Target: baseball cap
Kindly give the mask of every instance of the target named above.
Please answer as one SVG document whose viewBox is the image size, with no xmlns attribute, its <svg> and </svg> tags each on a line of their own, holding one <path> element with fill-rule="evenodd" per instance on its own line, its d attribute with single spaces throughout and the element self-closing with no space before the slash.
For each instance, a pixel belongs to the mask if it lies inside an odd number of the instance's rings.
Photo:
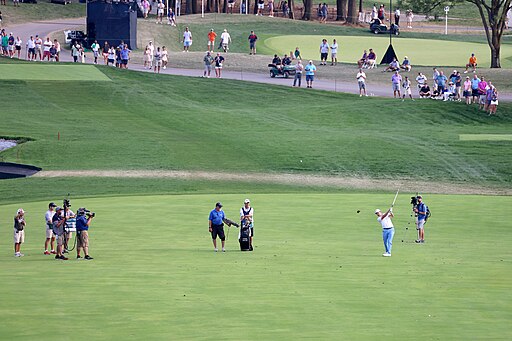
<svg viewBox="0 0 512 341">
<path fill-rule="evenodd" d="M 59 211 L 63 209 L 60 207 L 56 207 L 56 211 Z"/>
<path fill-rule="evenodd" d="M 25 213 L 23 212 L 25 211 L 21 208 L 17 210 L 17 214 Z"/>
<path fill-rule="evenodd" d="M 245 199 L 244 202 L 245 203 L 250 203 L 250 200 L 249 199 Z"/>
<path fill-rule="evenodd" d="M 220 203 L 222 202 L 217 202 L 216 205 L 216 207 L 222 207 L 224 206 Z"/>
<path fill-rule="evenodd" d="M 380 209 L 376 209 L 375 212 L 375 214 L 381 212 L 381 210 Z"/>
<path fill-rule="evenodd" d="M 408 57 L 406 56 L 403 57 L 406 59 L 408 59 Z"/>
<path fill-rule="evenodd" d="M 49 205 L 49 207 L 57 207 L 57 206 L 54 202 L 50 202 Z"/>
<path fill-rule="evenodd" d="M 419 199 L 423 197 L 421 195 L 417 195 L 418 200 Z"/>
</svg>

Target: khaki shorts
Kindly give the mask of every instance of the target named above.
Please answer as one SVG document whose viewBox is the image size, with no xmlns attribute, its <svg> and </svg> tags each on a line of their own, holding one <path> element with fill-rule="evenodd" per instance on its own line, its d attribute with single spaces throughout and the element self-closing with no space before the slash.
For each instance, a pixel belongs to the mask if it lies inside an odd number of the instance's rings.
<svg viewBox="0 0 512 341">
<path fill-rule="evenodd" d="M 215 41 L 208 41 L 208 46 L 215 46 Z"/>
<path fill-rule="evenodd" d="M 60 246 L 64 245 L 64 233 L 63 235 L 57 236 L 56 237 L 57 245 Z"/>
<path fill-rule="evenodd" d="M 14 242 L 15 244 L 20 243 L 24 243 L 25 232 L 24 230 L 20 231 L 17 231 L 15 228 L 14 230 Z"/>
<path fill-rule="evenodd" d="M 49 239 L 53 237 L 54 236 L 53 234 L 53 230 L 47 226 L 46 227 L 46 238 Z"/>
<path fill-rule="evenodd" d="M 77 231 L 77 247 L 80 248 L 84 248 L 89 246 L 89 242 L 88 231 L 81 231 L 79 234 Z"/>
<path fill-rule="evenodd" d="M 417 229 L 419 230 L 424 228 L 425 221 L 424 219 L 422 220 L 418 220 L 417 223 Z"/>
</svg>

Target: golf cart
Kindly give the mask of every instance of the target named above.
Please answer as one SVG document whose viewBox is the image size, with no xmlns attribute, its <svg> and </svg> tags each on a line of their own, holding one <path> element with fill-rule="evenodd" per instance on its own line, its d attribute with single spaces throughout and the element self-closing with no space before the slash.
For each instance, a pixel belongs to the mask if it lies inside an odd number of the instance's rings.
<svg viewBox="0 0 512 341">
<path fill-rule="evenodd" d="M 64 30 L 65 39 L 65 43 L 70 45 L 71 46 L 75 44 L 77 41 L 80 45 L 84 46 L 88 46 L 87 36 L 83 31 L 79 31 L 67 30 L 65 32 Z"/>
<path fill-rule="evenodd" d="M 277 76 L 282 76 L 285 78 L 289 78 L 289 76 L 294 76 L 295 74 L 295 66 L 291 65 L 285 65 L 287 66 L 279 65 L 279 67 L 274 64 L 267 64 L 270 69 L 270 76 L 271 78 L 275 78 Z"/>
<path fill-rule="evenodd" d="M 379 34 L 381 33 L 386 34 L 390 34 L 399 35 L 399 26 L 395 24 L 391 24 L 389 31 L 387 26 L 386 25 L 382 23 L 380 19 L 373 19 L 370 23 L 370 31 L 374 33 L 375 34 Z"/>
</svg>

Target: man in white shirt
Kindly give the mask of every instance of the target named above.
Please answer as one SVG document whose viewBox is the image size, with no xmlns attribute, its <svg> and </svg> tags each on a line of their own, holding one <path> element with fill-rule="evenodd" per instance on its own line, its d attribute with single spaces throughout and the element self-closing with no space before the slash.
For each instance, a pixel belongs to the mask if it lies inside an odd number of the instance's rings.
<svg viewBox="0 0 512 341">
<path fill-rule="evenodd" d="M 329 44 L 327 43 L 327 39 L 323 39 L 321 44 L 320 47 L 321 61 L 320 65 L 326 65 L 326 61 L 328 56 L 329 48 Z"/>
<path fill-rule="evenodd" d="M 28 53 L 28 60 L 35 60 L 36 56 L 35 51 L 35 42 L 33 38 L 33 36 L 32 35 L 28 41 L 27 41 L 26 45 Z"/>
<path fill-rule="evenodd" d="M 93 51 L 94 59 L 94 64 L 97 64 L 97 60 L 99 55 L 100 46 L 96 39 L 93 44 L 91 46 L 91 50 Z"/>
<path fill-rule="evenodd" d="M 416 76 L 417 85 L 418 89 L 421 89 L 423 85 L 427 82 L 427 77 L 423 74 L 420 72 L 419 71 L 417 78 Z"/>
<path fill-rule="evenodd" d="M 41 38 L 37 35 L 36 34 L 35 45 L 35 53 L 39 55 L 39 60 L 42 60 L 42 48 L 43 42 Z M 36 59 L 35 57 L 34 60 Z"/>
<path fill-rule="evenodd" d="M 221 35 L 221 45 L 224 52 L 227 52 L 229 49 L 229 43 L 231 43 L 231 39 L 230 35 L 227 30 L 228 29 L 224 29 L 223 33 Z"/>
<path fill-rule="evenodd" d="M 149 53 L 148 58 L 149 66 L 150 70 L 153 66 L 153 62 L 155 50 L 155 47 L 152 41 L 149 41 L 148 45 Z"/>
<path fill-rule="evenodd" d="M 366 87 L 366 83 L 365 85 L 366 79 L 366 75 L 362 69 L 359 69 L 359 71 L 356 76 L 357 82 L 358 80 L 358 84 L 360 95 L 361 98 L 363 95 L 366 96 L 367 96 Z"/>
<path fill-rule="evenodd" d="M 381 224 L 383 231 L 383 240 L 385 248 L 385 253 L 382 255 L 385 257 L 391 257 L 392 242 L 395 231 L 391 218 L 395 216 L 393 215 L 391 207 L 383 214 L 380 209 L 375 209 L 375 214 L 378 216 L 377 221 Z"/>
<path fill-rule="evenodd" d="M 54 247 L 55 238 L 53 234 L 53 217 L 55 213 L 56 204 L 52 202 L 49 204 L 49 208 L 45 215 L 46 233 L 45 249 L 44 253 L 45 255 L 56 254 Z M 48 249 L 48 246 L 49 242 L 51 247 L 51 253 Z"/>
<path fill-rule="evenodd" d="M 331 55 L 332 59 L 331 66 L 336 65 L 337 65 L 337 55 L 338 45 L 335 38 L 334 40 L 333 38 L 333 42 L 331 46 L 330 47 L 331 51 Z"/>
<path fill-rule="evenodd" d="M 187 26 L 183 34 L 183 40 L 184 48 L 183 52 L 188 52 L 190 47 L 192 44 L 192 34 Z"/>
<path fill-rule="evenodd" d="M 51 38 L 47 37 L 43 44 L 43 60 L 47 59 L 49 62 L 50 58 L 50 50 L 53 44 L 50 40 L 50 39 Z"/>
</svg>

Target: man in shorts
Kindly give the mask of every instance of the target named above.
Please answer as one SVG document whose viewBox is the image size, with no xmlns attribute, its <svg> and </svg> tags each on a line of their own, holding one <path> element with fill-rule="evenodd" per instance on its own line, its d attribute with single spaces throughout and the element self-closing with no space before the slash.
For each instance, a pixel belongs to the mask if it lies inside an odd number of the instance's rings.
<svg viewBox="0 0 512 341">
<path fill-rule="evenodd" d="M 50 40 L 50 39 L 51 38 L 47 37 L 43 44 L 43 58 L 41 59 L 45 60 L 45 59 L 49 61 L 50 59 L 50 50 L 53 44 Z"/>
<path fill-rule="evenodd" d="M 358 82 L 359 91 L 360 93 L 360 97 L 364 96 L 368 96 L 366 90 L 366 75 L 364 71 L 360 67 L 358 74 L 357 72 L 356 78 Z"/>
<path fill-rule="evenodd" d="M 478 86 L 481 80 L 480 80 L 476 74 L 474 74 L 472 79 L 471 80 L 472 103 L 478 103 L 479 93 L 479 91 Z"/>
<path fill-rule="evenodd" d="M 312 84 L 314 80 L 314 76 L 316 72 L 316 66 L 314 65 L 312 60 L 310 60 L 303 70 L 305 70 L 306 78 L 307 88 L 312 88 Z"/>
<path fill-rule="evenodd" d="M 424 243 L 424 226 L 427 216 L 427 209 L 425 204 L 423 203 L 421 194 L 417 196 L 418 203 L 414 209 L 413 210 L 417 216 L 417 223 L 418 239 L 414 242 L 419 243 Z"/>
<path fill-rule="evenodd" d="M 320 53 L 321 61 L 320 65 L 326 65 L 326 61 L 328 57 L 329 48 L 329 44 L 327 43 L 327 39 L 323 39 L 319 49 Z"/>
<path fill-rule="evenodd" d="M 94 60 L 94 64 L 97 64 L 97 61 L 99 56 L 100 46 L 96 39 L 92 45 L 91 44 L 91 49 L 93 52 Z"/>
<path fill-rule="evenodd" d="M 57 207 L 54 215 L 52 219 L 53 227 L 53 232 L 56 237 L 57 243 L 57 253 L 54 259 L 61 260 L 68 260 L 68 258 L 63 255 L 64 250 L 65 238 L 66 238 L 64 228 L 66 223 L 66 219 L 64 217 L 63 212 L 61 207 Z"/>
<path fill-rule="evenodd" d="M 254 32 L 255 31 L 251 31 L 249 37 L 248 37 L 250 48 L 250 55 L 255 55 L 256 53 L 256 43 L 258 38 Z"/>
<path fill-rule="evenodd" d="M 205 57 L 203 58 L 204 64 L 204 70 L 203 77 L 210 78 L 210 76 L 212 68 L 212 64 L 214 63 L 214 59 L 211 55 L 211 51 L 207 51 Z"/>
<path fill-rule="evenodd" d="M 34 41 L 35 43 L 35 50 L 36 56 L 39 55 L 39 60 L 42 60 L 42 48 L 43 42 L 41 38 L 37 35 Z M 35 57 L 34 60 L 36 59 Z"/>
<path fill-rule="evenodd" d="M 162 53 L 160 47 L 157 47 L 157 48 L 154 55 L 154 72 L 156 73 L 160 73 L 161 68 L 162 64 Z"/>
<path fill-rule="evenodd" d="M 219 53 L 218 52 L 215 58 L 214 57 L 215 69 L 216 77 L 219 78 L 221 78 L 221 74 L 223 65 L 225 58 Z"/>
<path fill-rule="evenodd" d="M 215 253 L 218 251 L 217 244 L 217 236 L 220 238 L 222 246 L 222 252 L 225 252 L 225 236 L 223 226 L 223 222 L 225 218 L 225 214 L 222 210 L 223 205 L 219 202 L 217 202 L 215 208 L 210 212 L 209 217 L 209 231 L 211 234 Z"/>
<path fill-rule="evenodd" d="M 333 42 L 330 47 L 331 51 L 331 66 L 336 65 L 337 65 L 337 55 L 338 45 L 336 39 L 333 39 Z"/>
<path fill-rule="evenodd" d="M 14 218 L 14 249 L 15 253 L 14 256 L 17 257 L 22 257 L 25 255 L 20 252 L 21 244 L 24 243 L 25 231 L 26 221 L 25 223 L 24 210 L 21 208 L 17 210 L 17 214 Z"/>
<path fill-rule="evenodd" d="M 397 94 L 399 99 L 400 97 L 401 99 L 401 93 L 400 89 L 402 78 L 398 70 L 397 72 L 396 70 L 391 79 L 392 83 L 393 92 L 394 98 L 397 98 Z"/>
<path fill-rule="evenodd" d="M 229 49 L 229 44 L 231 43 L 231 39 L 230 35 L 227 30 L 228 29 L 224 29 L 223 33 L 221 35 L 221 46 L 225 54 Z"/>
<path fill-rule="evenodd" d="M 215 46 L 215 41 L 217 34 L 215 33 L 213 27 L 208 34 L 208 40 L 207 47 L 208 51 L 214 52 Z"/>
<path fill-rule="evenodd" d="M 192 34 L 187 26 L 183 34 L 183 40 L 184 48 L 183 52 L 189 52 L 189 49 L 192 44 Z"/>
<path fill-rule="evenodd" d="M 49 204 L 49 208 L 48 210 L 45 214 L 46 234 L 45 247 L 44 255 L 56 254 L 54 247 L 55 238 L 53 234 L 53 217 L 55 213 L 56 204 L 52 202 Z M 51 251 L 48 250 L 48 247 L 49 243 L 51 247 Z"/>
<path fill-rule="evenodd" d="M 56 51 L 55 57 L 55 61 L 58 62 L 60 61 L 60 54 L 61 48 L 60 44 L 57 39 L 56 40 L 55 38 L 53 43 Z"/>
<path fill-rule="evenodd" d="M 165 9 L 165 5 L 163 4 L 162 0 L 159 0 L 157 6 L 157 19 L 156 23 L 159 24 L 163 24 L 163 18 Z"/>
<path fill-rule="evenodd" d="M 93 217 L 90 215 L 86 216 L 86 212 L 85 208 L 79 208 L 77 212 L 76 226 L 77 234 L 77 243 L 76 247 L 77 253 L 77 259 L 81 259 L 81 250 L 85 251 L 84 252 L 84 260 L 92 260 L 93 258 L 89 256 L 89 240 L 88 231 L 91 221 Z"/>
<path fill-rule="evenodd" d="M 120 53 L 121 57 L 121 68 L 127 69 L 128 67 L 128 62 L 130 58 L 130 52 L 132 52 L 128 49 L 128 45 L 126 43 Z"/>
<path fill-rule="evenodd" d="M 468 69 L 471 68 L 473 69 L 473 73 L 477 72 L 476 71 L 477 63 L 477 59 L 474 53 L 472 53 L 470 58 L 468 64 L 466 64 L 466 69 L 464 72 L 464 73 L 468 73 Z"/>
<path fill-rule="evenodd" d="M 30 38 L 27 42 L 26 45 L 28 52 L 28 60 L 34 60 L 36 59 L 35 46 L 35 42 L 32 35 Z"/>
</svg>

